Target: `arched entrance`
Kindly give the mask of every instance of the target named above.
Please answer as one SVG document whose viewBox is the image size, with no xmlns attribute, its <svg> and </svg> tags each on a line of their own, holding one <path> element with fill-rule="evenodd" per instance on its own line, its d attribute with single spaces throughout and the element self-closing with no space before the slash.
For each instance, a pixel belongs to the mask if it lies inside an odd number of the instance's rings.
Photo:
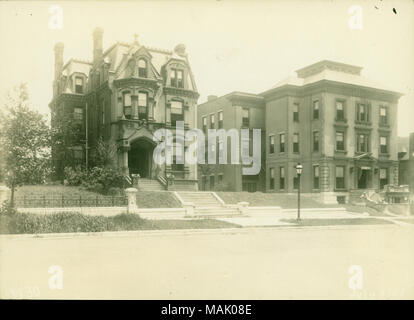
<svg viewBox="0 0 414 320">
<path fill-rule="evenodd" d="M 155 145 L 153 141 L 150 141 L 146 138 L 140 138 L 130 143 L 130 149 L 128 153 L 128 165 L 130 174 L 139 174 L 141 178 L 149 178 L 152 176 L 152 172 L 153 152 Z"/>
</svg>

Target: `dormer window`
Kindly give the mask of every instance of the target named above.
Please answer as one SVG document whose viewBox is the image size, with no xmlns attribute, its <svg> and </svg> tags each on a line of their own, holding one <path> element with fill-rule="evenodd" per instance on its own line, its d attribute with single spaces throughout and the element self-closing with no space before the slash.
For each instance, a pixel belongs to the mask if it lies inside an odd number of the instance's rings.
<svg viewBox="0 0 414 320">
<path fill-rule="evenodd" d="M 132 115 L 132 108 L 131 95 L 130 91 L 125 91 L 123 94 L 123 100 L 124 114 L 125 118 L 130 119 L 131 119 Z"/>
<path fill-rule="evenodd" d="M 138 73 L 139 77 L 146 78 L 147 76 L 147 64 L 146 60 L 142 59 L 139 59 L 138 64 Z"/>
<path fill-rule="evenodd" d="M 83 94 L 83 78 L 81 77 L 75 77 L 75 93 L 79 94 Z"/>
<path fill-rule="evenodd" d="M 184 88 L 183 73 L 183 71 L 182 70 L 172 69 L 170 74 L 171 78 L 171 86 L 174 87 L 180 88 Z"/>
</svg>

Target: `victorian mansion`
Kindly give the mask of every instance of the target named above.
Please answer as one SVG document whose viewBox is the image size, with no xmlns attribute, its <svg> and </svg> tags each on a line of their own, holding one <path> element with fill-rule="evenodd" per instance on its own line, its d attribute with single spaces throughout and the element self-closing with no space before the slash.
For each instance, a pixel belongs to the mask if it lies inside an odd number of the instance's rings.
<svg viewBox="0 0 414 320">
<path fill-rule="evenodd" d="M 143 178 L 161 179 L 162 182 L 168 174 L 173 174 L 178 185 L 185 185 L 192 189 L 197 187 L 196 165 L 176 164 L 161 166 L 154 163 L 152 154 L 156 144 L 153 138 L 153 132 L 160 128 L 167 128 L 174 132 L 176 121 L 184 121 L 185 130 L 196 127 L 195 107 L 199 96 L 184 45 L 179 43 L 172 51 L 150 48 L 140 44 L 136 36 L 133 43 L 115 43 L 104 52 L 103 47 L 103 30 L 97 27 L 93 33 L 93 62 L 71 59 L 65 65 L 63 58 L 63 43 L 57 43 L 55 47 L 55 77 L 53 85 L 53 98 L 50 104 L 52 115 L 52 127 L 56 122 L 57 116 L 64 114 L 68 115 L 80 126 L 82 134 L 62 152 L 53 149 L 53 159 L 57 174 L 61 177 L 67 160 L 71 159 L 80 163 L 85 163 L 86 149 L 86 139 L 89 146 L 88 155 L 93 155 L 98 139 L 116 146 L 116 151 L 111 162 L 111 167 L 121 169 L 124 174 L 138 174 Z"/>
</svg>

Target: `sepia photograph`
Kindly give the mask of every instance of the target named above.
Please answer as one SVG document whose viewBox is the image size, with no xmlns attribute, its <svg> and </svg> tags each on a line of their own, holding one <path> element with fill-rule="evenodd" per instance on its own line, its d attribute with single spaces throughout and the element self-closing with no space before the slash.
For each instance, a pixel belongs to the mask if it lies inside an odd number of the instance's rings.
<svg viewBox="0 0 414 320">
<path fill-rule="evenodd" d="M 244 0 L 157 0 L 103 1 L 0 1 L 0 231 L 0 300 L 158 300 L 151 318 L 199 318 L 229 315 L 249 318 L 260 312 L 257 300 L 414 300 L 414 0 Z"/>
</svg>

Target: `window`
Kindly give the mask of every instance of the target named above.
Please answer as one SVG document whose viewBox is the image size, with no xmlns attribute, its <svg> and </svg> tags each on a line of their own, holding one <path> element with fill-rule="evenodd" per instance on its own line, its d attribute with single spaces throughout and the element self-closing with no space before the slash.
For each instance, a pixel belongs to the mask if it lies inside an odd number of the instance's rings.
<svg viewBox="0 0 414 320">
<path fill-rule="evenodd" d="M 222 183 L 223 179 L 223 174 L 218 174 L 218 183 Z"/>
<path fill-rule="evenodd" d="M 380 153 L 384 154 L 388 153 L 388 137 L 386 136 L 380 136 Z"/>
<path fill-rule="evenodd" d="M 293 121 L 298 122 L 299 122 L 299 105 L 298 103 L 294 103 L 293 106 Z"/>
<path fill-rule="evenodd" d="M 285 152 L 285 134 L 283 133 L 279 135 L 279 136 L 280 152 L 283 153 L 281 152 Z"/>
<path fill-rule="evenodd" d="M 275 151 L 275 139 L 274 135 L 270 135 L 269 138 L 269 153 L 273 154 Z"/>
<path fill-rule="evenodd" d="M 218 113 L 218 128 L 221 129 L 223 128 L 223 112 L 221 111 L 219 112 Z"/>
<path fill-rule="evenodd" d="M 178 88 L 182 88 L 184 87 L 183 76 L 183 71 L 181 70 L 177 70 L 177 86 Z"/>
<path fill-rule="evenodd" d="M 380 184 L 380 189 L 383 189 L 385 185 L 389 184 L 388 183 L 388 169 L 386 168 L 380 168 L 379 174 Z"/>
<path fill-rule="evenodd" d="M 207 177 L 203 175 L 202 177 L 201 186 L 201 190 L 206 190 L 207 188 Z"/>
<path fill-rule="evenodd" d="M 181 101 L 171 101 L 171 124 L 175 126 L 176 126 L 176 121 L 184 121 L 183 104 Z"/>
<path fill-rule="evenodd" d="M 345 175 L 344 177 L 345 171 L 345 167 L 343 166 L 336 166 L 336 189 L 344 189 L 345 187 Z"/>
<path fill-rule="evenodd" d="M 298 176 L 294 176 L 293 179 L 293 189 L 296 190 L 298 189 L 299 185 L 299 178 Z"/>
<path fill-rule="evenodd" d="M 369 152 L 369 136 L 366 134 L 358 134 L 357 137 L 357 152 Z"/>
<path fill-rule="evenodd" d="M 249 125 L 249 109 L 247 108 L 243 108 L 242 111 L 242 126 L 248 127 Z"/>
<path fill-rule="evenodd" d="M 336 151 L 345 151 L 344 140 L 344 132 L 336 132 Z"/>
<path fill-rule="evenodd" d="M 82 94 L 83 92 L 83 78 L 81 77 L 75 77 L 75 93 Z"/>
<path fill-rule="evenodd" d="M 207 134 L 207 117 L 205 116 L 203 117 L 202 118 L 202 129 L 205 134 Z"/>
<path fill-rule="evenodd" d="M 83 118 L 83 108 L 81 107 L 76 107 L 74 108 L 74 112 L 73 116 L 74 120 L 82 120 Z"/>
<path fill-rule="evenodd" d="M 320 132 L 317 131 L 313 132 L 313 150 L 314 152 L 318 152 L 319 150 L 319 133 Z"/>
<path fill-rule="evenodd" d="M 319 101 L 317 100 L 313 102 L 313 118 L 314 120 L 319 119 Z"/>
<path fill-rule="evenodd" d="M 170 74 L 171 82 L 171 86 L 173 87 L 182 88 L 184 87 L 183 78 L 183 71 L 181 70 L 172 69 Z"/>
<path fill-rule="evenodd" d="M 212 114 L 210 116 L 210 129 L 215 129 L 215 116 L 216 115 Z"/>
<path fill-rule="evenodd" d="M 81 148 L 79 149 L 74 149 L 73 151 L 73 155 L 74 159 L 78 160 L 82 160 L 83 159 L 83 155 L 84 153 L 82 149 Z"/>
<path fill-rule="evenodd" d="M 248 139 L 244 139 L 241 141 L 242 145 L 241 147 L 242 149 L 242 154 L 248 156 L 246 155 L 250 155 L 250 149 L 251 151 L 250 146 L 251 142 L 250 138 Z"/>
<path fill-rule="evenodd" d="M 274 188 L 275 190 L 275 185 L 274 172 L 274 168 L 270 168 L 270 177 L 269 188 L 273 190 Z"/>
<path fill-rule="evenodd" d="M 285 188 L 285 169 L 284 167 L 280 167 L 279 170 L 279 188 L 280 190 L 284 190 Z"/>
<path fill-rule="evenodd" d="M 369 122 L 369 118 L 368 105 L 364 104 L 357 104 L 357 121 L 364 122 Z"/>
<path fill-rule="evenodd" d="M 319 167 L 320 166 L 316 165 L 314 166 L 313 167 L 313 188 L 315 189 L 319 189 Z"/>
<path fill-rule="evenodd" d="M 215 177 L 216 176 L 212 175 L 210 177 L 210 190 L 213 190 L 215 185 Z"/>
<path fill-rule="evenodd" d="M 175 171 L 184 171 L 184 163 L 177 163 L 178 160 L 180 160 L 180 162 L 185 162 L 184 160 L 185 150 L 181 150 L 183 149 L 178 145 L 177 146 L 174 140 L 174 151 L 173 162 L 171 165 L 172 170 Z"/>
<path fill-rule="evenodd" d="M 139 77 L 147 78 L 147 64 L 146 60 L 142 59 L 139 59 L 138 64 L 138 73 Z"/>
<path fill-rule="evenodd" d="M 345 119 L 344 108 L 344 101 L 337 100 L 336 103 L 336 120 L 340 121 Z"/>
<path fill-rule="evenodd" d="M 148 94 L 145 92 L 139 92 L 138 95 L 138 117 L 140 120 L 145 119 L 147 119 L 147 115 L 148 105 L 147 106 L 148 100 Z"/>
<path fill-rule="evenodd" d="M 299 135 L 298 133 L 294 133 L 293 136 L 293 152 L 295 153 L 299 153 Z"/>
<path fill-rule="evenodd" d="M 388 110 L 386 106 L 380 106 L 380 124 L 383 125 L 387 125 L 388 123 Z"/>
<path fill-rule="evenodd" d="M 123 102 L 124 112 L 125 118 L 130 119 L 131 119 L 132 113 L 132 108 L 131 95 L 129 91 L 127 91 L 123 93 Z"/>
</svg>

